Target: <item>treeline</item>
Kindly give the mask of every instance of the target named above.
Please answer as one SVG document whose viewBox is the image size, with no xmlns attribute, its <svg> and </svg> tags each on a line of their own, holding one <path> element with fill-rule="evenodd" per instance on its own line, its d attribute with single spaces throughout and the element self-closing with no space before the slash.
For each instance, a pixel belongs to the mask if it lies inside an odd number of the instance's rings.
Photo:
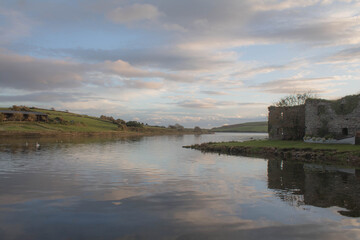
<svg viewBox="0 0 360 240">
<path fill-rule="evenodd" d="M 26 117 L 21 113 L 15 113 L 10 117 L 6 118 L 5 114 L 1 113 L 0 114 L 0 122 L 2 122 L 6 120 L 9 121 L 28 121 L 33 122 L 37 120 L 37 118 L 35 114 L 27 114 Z"/>
<path fill-rule="evenodd" d="M 26 106 L 20 105 L 21 106 L 13 105 L 10 109 L 10 110 L 17 111 L 25 111 L 29 112 L 33 111 L 31 110 L 33 107 L 31 108 Z"/>
<path fill-rule="evenodd" d="M 29 107 L 20 105 L 21 106 L 14 105 L 10 108 L 9 108 L 10 110 L 15 111 L 19 111 L 18 113 L 15 113 L 10 116 L 11 117 L 6 117 L 6 115 L 2 113 L 0 113 L 0 122 L 7 121 L 28 121 L 33 122 L 37 120 L 38 119 L 36 115 L 34 114 L 26 114 L 26 116 L 22 113 L 20 111 L 29 112 L 33 111 Z"/>
<path fill-rule="evenodd" d="M 119 128 L 126 129 L 128 127 L 138 128 L 142 128 L 144 127 L 144 123 L 141 123 L 137 121 L 130 121 L 126 122 L 125 120 L 121 119 L 115 119 L 111 116 L 109 116 L 101 115 L 100 118 L 101 119 L 105 121 L 112 122 L 114 124 L 118 125 Z"/>
</svg>

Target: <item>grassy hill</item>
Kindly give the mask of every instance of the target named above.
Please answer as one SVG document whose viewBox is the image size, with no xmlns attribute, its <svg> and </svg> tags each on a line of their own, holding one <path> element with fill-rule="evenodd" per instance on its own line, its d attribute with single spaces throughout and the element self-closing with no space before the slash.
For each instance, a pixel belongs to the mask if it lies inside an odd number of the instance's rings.
<svg viewBox="0 0 360 240">
<path fill-rule="evenodd" d="M 70 133 L 125 133 L 166 134 L 172 134 L 194 133 L 194 129 L 182 129 L 182 130 L 143 125 L 139 127 L 132 127 L 126 126 L 125 122 L 119 124 L 111 120 L 68 112 L 35 108 L 31 108 L 30 111 L 36 112 L 40 112 L 48 114 L 48 122 L 24 121 L 6 121 L 0 122 L 0 133 L 4 134 L 9 132 L 12 133 L 36 133 L 47 134 Z M 9 108 L 0 108 L 0 110 L 9 110 Z"/>
<path fill-rule="evenodd" d="M 211 131 L 218 132 L 267 132 L 268 130 L 268 126 L 267 122 L 250 122 L 246 123 L 231 125 L 226 125 L 224 126 L 211 129 Z"/>
<path fill-rule="evenodd" d="M 92 132 L 115 131 L 119 128 L 117 125 L 109 121 L 105 121 L 99 118 L 82 115 L 78 114 L 59 111 L 48 110 L 44 109 L 33 108 L 31 111 L 47 113 L 50 121 L 46 123 L 45 122 L 13 121 L 5 121 L 0 124 L 0 131 L 11 131 L 34 132 L 54 131 L 69 132 Z M 55 120 L 56 118 L 65 120 L 61 123 Z M 1 108 L 1 110 L 7 110 L 9 109 Z"/>
</svg>

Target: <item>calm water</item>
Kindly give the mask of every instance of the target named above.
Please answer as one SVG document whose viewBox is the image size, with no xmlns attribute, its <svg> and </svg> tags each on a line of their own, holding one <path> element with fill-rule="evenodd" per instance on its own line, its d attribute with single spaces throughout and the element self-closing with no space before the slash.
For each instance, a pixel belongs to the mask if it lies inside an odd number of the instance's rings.
<svg viewBox="0 0 360 240">
<path fill-rule="evenodd" d="M 222 134 L 195 136 L 166 136 L 113 140 L 86 139 L 68 140 L 42 139 L 29 141 L 21 140 L 0 143 L 0 239 L 42 240 L 53 239 L 65 240 L 76 239 L 258 239 L 360 239 L 360 173 L 354 169 L 342 169 L 317 165 L 271 161 L 264 159 L 211 154 L 182 148 L 183 145 L 212 141 L 243 140 L 253 138 L 265 138 L 264 134 L 239 134 L 228 133 Z M 37 140 L 40 145 L 39 149 L 34 146 Z"/>
</svg>

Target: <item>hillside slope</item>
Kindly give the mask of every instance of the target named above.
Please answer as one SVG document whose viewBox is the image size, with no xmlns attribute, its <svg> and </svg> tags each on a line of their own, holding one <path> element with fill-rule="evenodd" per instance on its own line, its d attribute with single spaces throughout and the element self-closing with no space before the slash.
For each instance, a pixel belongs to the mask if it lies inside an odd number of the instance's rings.
<svg viewBox="0 0 360 240">
<path fill-rule="evenodd" d="M 46 113 L 51 121 L 47 123 L 43 122 L 35 122 L 23 121 L 19 122 L 15 121 L 5 121 L 0 124 L 0 131 L 13 131 L 36 132 L 52 131 L 69 132 L 93 132 L 114 131 L 118 129 L 117 125 L 109 121 L 106 121 L 99 118 L 89 116 L 66 112 L 49 110 L 43 109 L 34 108 L 30 110 L 32 111 Z"/>
<path fill-rule="evenodd" d="M 247 122 L 249 123 L 245 123 L 232 125 L 221 126 L 223 127 L 212 128 L 211 131 L 218 132 L 262 132 L 266 133 L 268 131 L 268 127 L 267 122 Z"/>
<path fill-rule="evenodd" d="M 10 134 L 15 134 L 38 133 L 46 135 L 52 134 L 67 133 L 116 133 L 123 134 L 121 133 L 138 134 L 185 134 L 194 133 L 194 129 L 181 129 L 181 130 L 162 127 L 150 126 L 139 124 L 140 126 L 137 127 L 125 126 L 129 123 L 135 121 L 131 121 L 125 124 L 125 120 L 120 124 L 115 121 L 107 119 L 73 113 L 67 112 L 35 108 L 31 108 L 30 111 L 36 112 L 40 112 L 48 114 L 48 122 L 26 121 L 6 121 L 0 122 L 0 134 L 8 136 Z M 0 108 L 0 110 L 9 110 L 9 108 Z M 204 133 L 205 131 L 200 132 Z"/>
</svg>

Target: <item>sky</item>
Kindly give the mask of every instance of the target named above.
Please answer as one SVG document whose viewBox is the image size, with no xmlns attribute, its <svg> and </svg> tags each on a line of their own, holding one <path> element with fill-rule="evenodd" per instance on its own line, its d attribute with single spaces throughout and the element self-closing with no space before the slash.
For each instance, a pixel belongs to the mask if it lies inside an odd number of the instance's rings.
<svg viewBox="0 0 360 240">
<path fill-rule="evenodd" d="M 123 119 L 127 121 L 134 120 L 154 125 L 166 125 L 178 123 L 188 127 L 200 126 L 206 128 L 251 121 L 267 120 L 267 107 L 283 97 L 295 93 L 311 92 L 322 98 L 335 99 L 345 95 L 360 93 L 360 0 L 221 0 L 153 0 L 145 1 L 131 0 L 0 0 L 0 106 L 24 105 L 63 110 L 95 116 L 105 115 Z"/>
</svg>

